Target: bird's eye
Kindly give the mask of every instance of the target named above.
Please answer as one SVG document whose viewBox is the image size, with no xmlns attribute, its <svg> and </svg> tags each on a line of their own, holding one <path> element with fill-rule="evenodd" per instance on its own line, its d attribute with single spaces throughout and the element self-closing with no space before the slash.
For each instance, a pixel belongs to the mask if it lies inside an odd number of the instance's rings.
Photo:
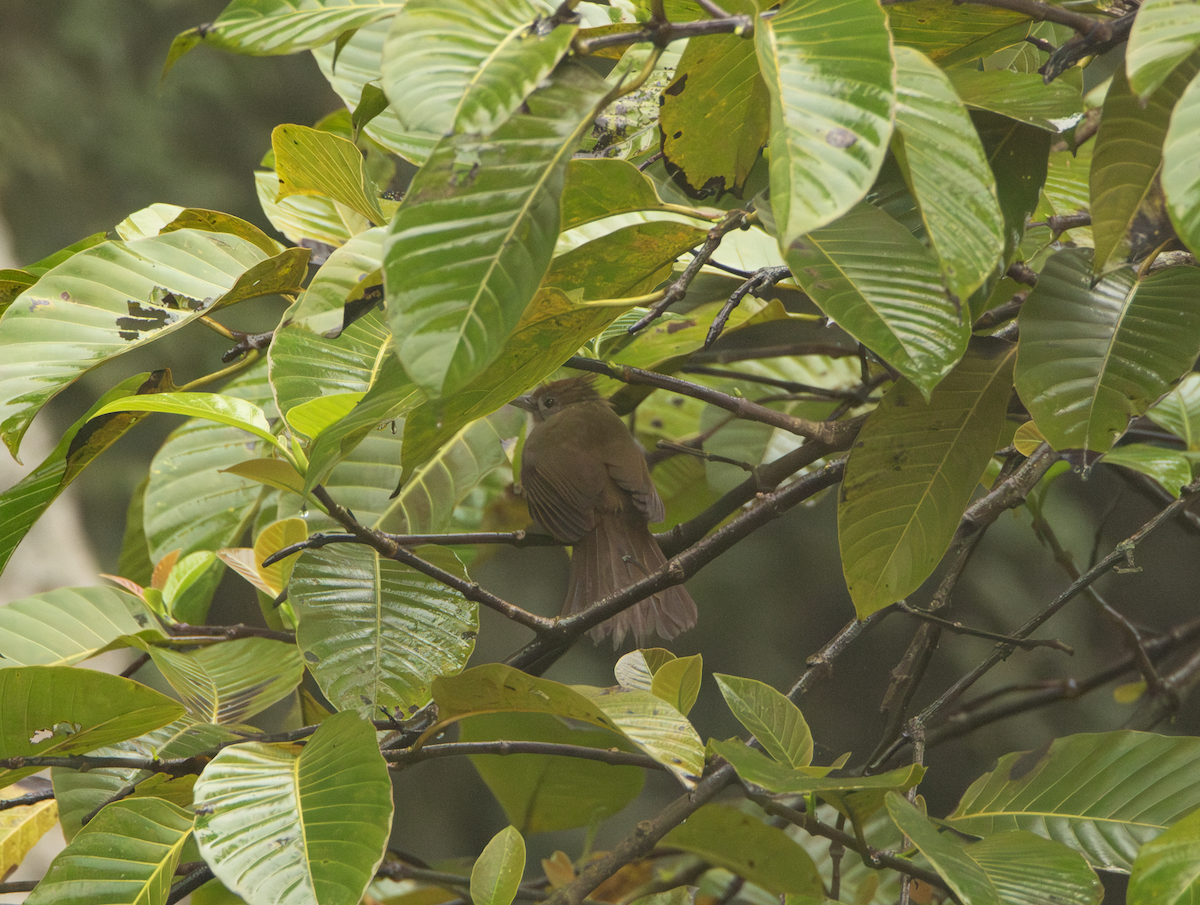
<svg viewBox="0 0 1200 905">
<path fill-rule="evenodd" d="M 555 406 L 556 402 L 555 397 L 545 397 L 543 400 L 543 406 L 546 408 L 551 408 Z"/>
</svg>

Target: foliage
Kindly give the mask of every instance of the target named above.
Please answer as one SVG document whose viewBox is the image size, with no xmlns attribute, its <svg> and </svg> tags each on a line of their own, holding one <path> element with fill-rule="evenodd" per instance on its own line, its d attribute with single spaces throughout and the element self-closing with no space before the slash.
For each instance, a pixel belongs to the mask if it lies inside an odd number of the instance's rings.
<svg viewBox="0 0 1200 905">
<path fill-rule="evenodd" d="M 0 785 L 52 766 L 54 800 L 69 842 L 29 901 L 214 902 L 284 903 L 622 901 L 693 885 L 725 900 L 894 901 L 900 883 L 969 903 L 1099 903 L 1098 871 L 1129 873 L 1132 901 L 1185 902 L 1197 894 L 1200 740 L 1154 733 L 1200 676 L 1194 621 L 1151 636 L 1103 602 L 1092 585 L 1200 495 L 1200 269 L 1199 31 L 1190 5 L 1164 0 L 1078 11 L 1034 2 L 703 2 L 305 2 L 234 0 L 215 21 L 178 36 L 163 74 L 199 45 L 246 56 L 312 53 L 346 107 L 316 123 L 278 125 L 254 183 L 278 239 L 229 214 L 158 203 L 35 264 L 0 272 L 0 435 L 14 456 L 34 415 L 93 368 L 177 331 L 213 330 L 229 342 L 226 366 L 179 387 L 166 369 L 116 382 L 25 480 L 0 495 L 0 568 L 49 504 L 97 457 L 151 413 L 183 415 L 130 507 L 118 589 L 64 588 L 0 608 Z M 479 586 L 468 572 L 486 545 L 543 543 L 512 494 L 526 423 L 506 402 L 537 384 L 582 370 L 634 423 L 667 506 L 669 565 L 574 617 L 548 620 Z M 755 678 L 705 674 L 702 660 L 653 647 L 621 656 L 608 689 L 541 677 L 588 630 L 657 589 L 681 582 L 784 512 L 836 485 L 842 570 L 855 611 L 783 693 Z M 925 812 L 925 749 L 1042 702 L 1031 693 L 1015 707 L 961 700 L 975 682 L 1014 651 L 1066 646 L 1033 633 L 1076 596 L 1096 600 L 1126 641 L 1125 657 L 1084 690 L 1127 679 L 1119 695 L 1139 701 L 1127 729 L 1059 737 L 1038 751 L 1006 753 L 941 820 Z M 510 821 L 465 869 L 437 870 L 387 846 L 395 815 L 390 770 L 468 755 Z M 797 702 L 867 630 L 903 611 L 923 618 L 882 705 L 888 717 L 873 754 L 826 759 Z M 1005 510 L 1021 507 L 1072 583 L 1023 624 L 994 633 L 942 619 L 980 538 Z M 1058 543 L 1041 506 L 1061 460 L 1085 471 L 1114 468 L 1159 495 L 1159 514 L 1083 573 Z M 651 770 L 663 771 L 683 794 L 608 852 L 558 853 L 543 863 L 545 882 L 527 883 L 527 835 L 624 819 Z M 933 650 L 948 631 L 994 641 L 993 652 L 920 711 L 912 706 Z M 0 877 L 54 824 L 46 799 L 9 788 Z M 257 590 L 262 626 L 205 624 L 226 565 Z M 535 634 L 501 662 L 477 662 L 481 605 Z M 705 741 L 691 707 L 713 681 L 746 737 Z M 222 324 L 222 311 L 272 295 L 290 303 L 273 331 L 249 335 Z M 95 675 L 77 664 L 118 647 L 143 652 L 154 680 Z M 254 719 L 281 699 L 297 700 L 287 732 L 266 734 Z"/>
</svg>

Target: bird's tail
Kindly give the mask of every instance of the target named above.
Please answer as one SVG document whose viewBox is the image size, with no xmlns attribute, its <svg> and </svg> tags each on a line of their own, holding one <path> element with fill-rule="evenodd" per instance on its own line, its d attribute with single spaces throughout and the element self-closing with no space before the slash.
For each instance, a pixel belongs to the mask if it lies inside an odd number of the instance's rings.
<svg viewBox="0 0 1200 905">
<path fill-rule="evenodd" d="M 583 536 L 573 549 L 570 585 L 563 614 L 570 615 L 660 569 L 667 561 L 637 511 L 598 512 L 594 530 Z M 697 619 L 697 606 L 688 591 L 680 584 L 659 592 L 592 629 L 589 634 L 596 642 L 611 634 L 615 648 L 620 646 L 626 634 L 632 631 L 639 647 L 645 647 L 654 634 L 668 640 L 694 626 Z"/>
</svg>

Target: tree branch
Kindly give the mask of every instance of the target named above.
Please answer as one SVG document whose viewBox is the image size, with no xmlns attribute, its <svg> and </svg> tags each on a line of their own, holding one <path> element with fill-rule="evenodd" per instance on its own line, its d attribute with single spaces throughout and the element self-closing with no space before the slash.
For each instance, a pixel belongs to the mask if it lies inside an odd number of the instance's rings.
<svg viewBox="0 0 1200 905">
<path fill-rule="evenodd" d="M 395 767 L 406 766 L 426 760 L 457 756 L 534 754 L 564 756 L 601 762 L 616 766 L 623 765 L 660 770 L 666 769 L 650 756 L 640 753 L 576 745 L 529 741 L 498 740 L 494 741 L 465 742 L 426 745 L 416 749 L 408 748 L 384 752 L 385 759 Z"/>
</svg>

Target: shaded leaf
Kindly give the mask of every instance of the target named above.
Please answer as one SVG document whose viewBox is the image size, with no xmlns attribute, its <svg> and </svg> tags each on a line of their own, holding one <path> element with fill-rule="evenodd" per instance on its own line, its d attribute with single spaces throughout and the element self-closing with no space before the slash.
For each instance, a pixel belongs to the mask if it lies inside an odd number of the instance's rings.
<svg viewBox="0 0 1200 905">
<path fill-rule="evenodd" d="M 1147 444 L 1126 444 L 1107 452 L 1101 461 L 1107 464 L 1124 467 L 1148 476 L 1158 483 L 1174 497 L 1179 498 L 1181 488 L 1192 481 L 1192 465 L 1185 453 Z"/>
<path fill-rule="evenodd" d="M 841 327 L 906 376 L 927 396 L 965 351 L 970 328 L 961 309 L 946 296 L 940 271 L 931 253 L 909 231 L 880 210 L 863 203 L 836 222 L 792 243 L 786 255 L 789 268 L 803 289 L 817 305 Z"/>
<path fill-rule="evenodd" d="M 770 686 L 755 680 L 715 673 L 715 678 L 726 702 L 737 719 L 754 737 L 770 755 L 782 764 L 793 768 L 810 766 L 812 762 L 813 742 L 810 730 L 802 714 L 793 702 Z"/>
<path fill-rule="evenodd" d="M 567 168 L 562 199 L 562 218 L 561 229 L 565 231 L 595 220 L 614 215 L 656 209 L 662 205 L 652 182 L 632 164 L 624 160 L 604 158 L 577 158 L 570 161 Z"/>
<path fill-rule="evenodd" d="M 833 4 L 810 0 L 792 0 L 773 18 L 756 22 L 755 43 L 761 71 L 771 98 L 771 202 L 780 246 L 784 253 L 797 238 L 834 221 L 865 196 L 882 164 L 891 134 L 895 103 L 895 69 L 883 11 L 877 3 L 866 0 L 841 0 Z"/>
<path fill-rule="evenodd" d="M 1189 57 L 1200 45 L 1200 8 L 1190 0 L 1144 0 L 1134 20 L 1125 54 L 1125 67 L 1130 87 L 1139 99 L 1146 100 L 1159 88 L 1177 66 Z"/>
<path fill-rule="evenodd" d="M 886 5 L 888 24 L 895 43 L 917 49 L 944 68 L 972 61 L 1021 42 L 1028 33 L 1031 21 L 1025 14 L 1013 10 L 964 4 L 947 7 L 941 0 L 915 0 L 911 2 Z"/>
<path fill-rule="evenodd" d="M 1013 753 L 1001 758 L 996 769 L 974 781 L 946 822 L 960 832 L 984 836 L 1022 828 L 1081 852 L 1094 868 L 1128 872 L 1140 847 L 1176 821 L 1200 807 L 1200 739 L 1171 737 L 1131 731 L 1075 735 L 1055 740 L 1048 751 Z"/>
<path fill-rule="evenodd" d="M 699 856 L 712 865 L 722 867 L 775 895 L 808 895 L 821 897 L 824 887 L 815 865 L 801 846 L 780 829 L 766 824 L 754 816 L 725 805 L 707 804 L 688 817 L 686 821 L 670 831 L 662 840 L 663 845 L 680 848 Z"/>
<path fill-rule="evenodd" d="M 1195 900 L 1200 891 L 1200 812 L 1195 812 L 1176 823 L 1159 836 L 1142 846 L 1133 865 L 1128 888 L 1128 902 L 1152 902 L 1167 905 L 1182 905 Z"/>
<path fill-rule="evenodd" d="M 1181 438 L 1189 451 L 1200 451 L 1200 374 L 1189 373 L 1148 411 L 1147 415 L 1155 423 Z"/>
<path fill-rule="evenodd" d="M 810 767 L 795 769 L 772 760 L 760 752 L 737 741 L 724 741 L 711 739 L 708 746 L 733 766 L 742 780 L 777 794 L 812 794 L 838 796 L 853 792 L 895 790 L 903 792 L 916 785 L 924 774 L 924 768 L 918 765 L 901 767 L 887 773 L 864 777 L 830 777 L 826 775 L 831 768 Z"/>
<path fill-rule="evenodd" d="M 342 711 L 325 720 L 298 755 L 290 749 L 254 742 L 225 747 L 217 754 L 196 783 L 196 838 L 203 856 L 217 877 L 228 887 L 253 902 L 309 902 L 324 905 L 357 905 L 384 855 L 393 811 L 390 780 L 371 725 L 353 713 Z"/>
<path fill-rule="evenodd" d="M 888 792 L 886 798 L 886 805 L 892 820 L 930 862 L 960 900 L 971 905 L 1001 905 L 1001 898 L 982 867 L 954 836 L 940 834 L 921 811 L 896 792 Z"/>
<path fill-rule="evenodd" d="M 961 102 L 968 106 L 990 111 L 1051 132 L 1063 132 L 1077 124 L 1083 113 L 1083 103 L 1078 88 L 1061 79 L 1046 84 L 1040 75 L 1033 73 L 1020 73 L 1009 70 L 977 70 L 963 67 L 949 70 L 947 74 Z"/>
<path fill-rule="evenodd" d="M 981 867 L 1006 905 L 1098 905 L 1103 896 L 1103 888 L 1096 874 L 1080 854 L 1060 844 L 1030 833 L 1019 830 L 995 834 L 967 846 L 967 851 L 972 860 Z"/>
<path fill-rule="evenodd" d="M 430 684 L 436 678 L 461 672 L 472 652 L 478 627 L 477 605 L 465 600 L 459 593 L 403 564 L 381 558 L 375 550 L 357 545 L 304 551 L 294 566 L 288 595 L 298 617 L 297 644 L 323 693 L 335 706 L 373 717 L 381 707 L 398 708 L 405 713 L 425 705 L 430 697 Z M 467 577 L 455 555 L 444 547 L 418 547 L 414 553 L 461 578 Z"/>
<path fill-rule="evenodd" d="M 838 534 L 845 578 L 860 619 L 913 593 L 935 569 L 953 539 L 961 517 L 1000 440 L 1011 390 L 1014 345 L 980 338 L 926 403 L 908 381 L 898 381 L 887 393 L 860 432 L 848 460 L 839 495 Z"/>
<path fill-rule="evenodd" d="M 488 134 L 508 119 L 563 57 L 578 29 L 578 24 L 556 23 L 550 29 L 538 20 L 552 12 L 551 6 L 526 0 L 503 0 L 483 5 L 466 0 L 409 0 L 394 18 L 383 51 L 382 84 L 405 128 L 443 134 L 453 131 Z"/>
<path fill-rule="evenodd" d="M 1056 253 L 1046 264 L 1019 317 L 1021 332 L 1015 378 L 1017 391 L 1045 437 L 1056 450 L 1079 449 L 1105 453 L 1126 430 L 1129 420 L 1146 412 L 1190 368 L 1200 350 L 1200 306 L 1196 302 L 1200 271 L 1186 267 L 1164 269 L 1140 281 L 1130 268 L 1119 269 L 1092 285 L 1089 249 L 1067 249 Z"/>
</svg>

